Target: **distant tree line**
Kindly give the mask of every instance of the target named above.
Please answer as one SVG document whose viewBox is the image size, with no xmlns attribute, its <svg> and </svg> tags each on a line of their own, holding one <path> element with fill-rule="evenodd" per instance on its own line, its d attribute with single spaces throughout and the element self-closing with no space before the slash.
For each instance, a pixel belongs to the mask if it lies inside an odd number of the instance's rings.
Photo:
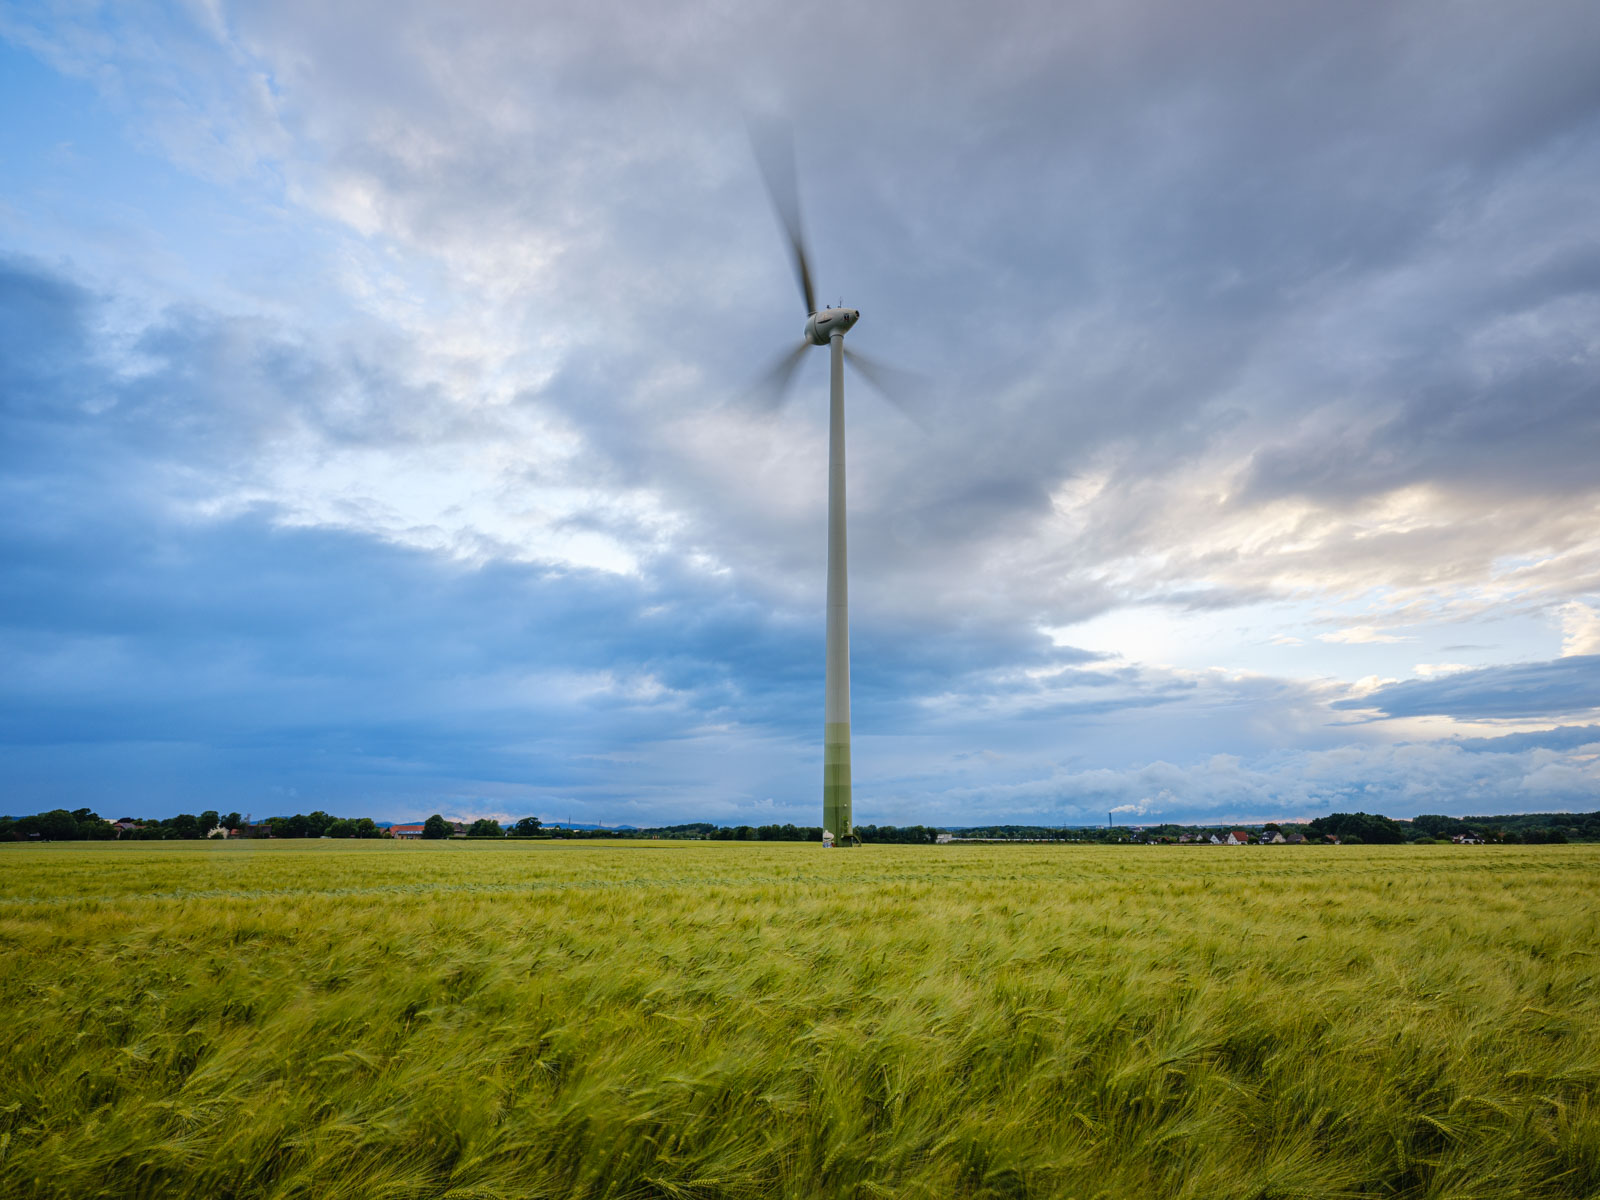
<svg viewBox="0 0 1600 1200">
<path fill-rule="evenodd" d="M 23 840 L 37 838 L 54 841 L 81 840 L 110 840 L 117 836 L 113 826 L 86 807 L 71 811 L 58 809 L 34 815 L 15 818 L 8 816 L 0 817 L 0 840 Z"/>
<path fill-rule="evenodd" d="M 387 837 L 390 833 L 370 818 L 338 817 L 322 811 L 269 818 L 249 827 L 237 811 L 223 815 L 214 810 L 157 819 L 119 818 L 119 828 L 86 807 L 73 810 L 57 809 L 29 816 L 0 816 L 0 840 L 199 840 L 223 830 L 247 836 L 285 839 L 326 837 L 368 839 Z M 1500 844 L 1545 844 L 1600 840 L 1600 814 L 1545 813 L 1463 818 L 1424 814 L 1401 822 L 1376 813 L 1332 813 L 1302 824 L 1272 823 L 1244 828 L 1305 834 L 1310 841 L 1325 841 L 1330 835 L 1347 844 L 1401 844 L 1469 837 Z M 544 826 L 538 817 L 523 817 L 507 828 L 492 818 L 478 819 L 463 831 L 468 838 L 540 838 L 560 840 L 654 839 L 821 842 L 821 827 L 786 824 L 720 826 L 706 821 L 637 829 L 581 829 Z M 1187 834 L 1193 839 L 1239 827 L 1166 824 L 1141 826 L 1060 827 L 1004 824 L 953 829 L 963 839 L 1086 842 L 1174 842 Z M 931 844 L 942 830 L 924 825 L 898 826 L 856 825 L 855 836 L 864 844 Z M 436 813 L 424 821 L 424 839 L 456 837 L 458 826 Z"/>
<path fill-rule="evenodd" d="M 1583 814 L 1524 814 L 1504 816 L 1459 818 L 1442 815 L 1418 815 L 1410 823 L 1419 835 L 1437 839 L 1447 839 L 1459 836 L 1472 836 L 1503 844 L 1560 844 L 1572 841 L 1600 841 L 1600 812 Z"/>
<path fill-rule="evenodd" d="M 700 840 L 710 839 L 720 827 L 708 822 L 692 822 L 660 827 L 653 827 L 637 831 L 638 836 L 656 839 Z"/>
<path fill-rule="evenodd" d="M 960 838 L 1030 841 L 1047 840 L 1096 843 L 1174 843 L 1185 835 L 1203 840 L 1236 828 L 1263 833 L 1304 834 L 1309 842 L 1325 842 L 1330 834 L 1344 844 L 1393 844 L 1427 842 L 1465 835 L 1496 844 L 1547 844 L 1574 841 L 1600 841 L 1600 812 L 1585 814 L 1551 813 L 1462 818 L 1422 814 L 1408 821 L 1358 812 L 1331 814 L 1302 823 L 1251 825 L 1186 825 L 1171 823 L 1138 826 L 1054 827 L 1012 825 L 978 826 L 951 830 Z"/>
<path fill-rule="evenodd" d="M 491 818 L 479 818 L 463 831 L 467 838 L 537 838 L 555 840 L 611 840 L 644 836 L 643 831 L 632 829 L 585 829 L 543 825 L 539 817 L 522 817 L 508 827 Z M 424 824 L 423 839 L 451 836 L 452 825 L 439 814 L 434 814 Z"/>
<path fill-rule="evenodd" d="M 51 841 L 100 840 L 200 840 L 218 828 L 237 829 L 244 823 L 238 812 L 220 816 L 214 809 L 198 814 L 182 814 L 160 819 L 118 818 L 125 827 L 119 830 L 111 821 L 86 808 L 71 810 L 57 809 L 34 815 L 20 817 L 0 816 L 0 841 L 38 839 Z"/>
<path fill-rule="evenodd" d="M 1040 841 L 1069 841 L 1106 840 L 1108 834 L 1126 837 L 1130 830 L 1120 827 L 1110 830 L 1099 828 L 1067 828 L 1050 826 L 999 824 L 951 829 L 952 833 L 965 838 L 999 840 Z"/>
<path fill-rule="evenodd" d="M 748 825 L 721 826 L 706 822 L 616 831 L 617 835 L 635 838 L 734 841 L 766 841 L 821 842 L 822 826 L 797 826 L 791 823 L 752 826 Z M 932 844 L 936 839 L 940 829 L 919 825 L 900 827 L 892 826 L 858 825 L 853 832 L 862 843 Z"/>
<path fill-rule="evenodd" d="M 729 827 L 713 827 L 708 836 L 709 840 L 762 841 L 809 841 L 820 842 L 822 837 L 822 827 L 800 827 L 788 823 L 757 826 L 742 825 Z"/>
<path fill-rule="evenodd" d="M 857 825 L 853 831 L 863 844 L 934 844 L 941 829 L 920 825 L 898 826 Z"/>
<path fill-rule="evenodd" d="M 327 837 L 372 839 L 387 836 L 387 831 L 370 818 L 341 818 L 319 810 L 309 814 L 269 818 L 250 830 L 250 836 L 294 839 Z"/>
<path fill-rule="evenodd" d="M 199 840 L 216 835 L 218 830 L 258 837 L 293 838 L 333 837 L 338 838 L 376 838 L 388 835 L 370 818 L 340 818 L 321 811 L 289 817 L 274 817 L 249 828 L 240 813 L 219 814 L 215 809 L 196 814 L 182 813 L 166 818 L 121 817 L 114 823 L 85 808 L 69 811 L 60 809 L 18 818 L 0 815 L 0 841 L 37 839 L 53 841 L 99 840 Z"/>
</svg>

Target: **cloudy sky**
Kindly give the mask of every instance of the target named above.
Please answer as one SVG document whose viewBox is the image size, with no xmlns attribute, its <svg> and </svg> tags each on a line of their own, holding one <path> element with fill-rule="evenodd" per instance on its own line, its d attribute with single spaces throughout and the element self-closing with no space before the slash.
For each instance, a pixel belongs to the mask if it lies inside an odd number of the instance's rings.
<svg viewBox="0 0 1600 1200">
<path fill-rule="evenodd" d="M 624 822 L 819 820 L 826 447 L 825 352 L 810 356 L 782 410 L 751 402 L 751 384 L 798 336 L 803 314 L 747 134 L 750 122 L 792 122 L 803 210 L 823 296 L 862 310 L 851 344 L 910 371 L 921 425 L 849 384 L 856 817 L 862 822 L 1226 820 L 1348 811 L 1475 813 L 1600 808 L 1600 8 L 1591 2 L 873 3 L 834 9 L 768 3 L 62 3 L 0 8 L 0 810 L 87 805 L 105 813 L 330 811 L 398 820 L 438 812 Z"/>
</svg>

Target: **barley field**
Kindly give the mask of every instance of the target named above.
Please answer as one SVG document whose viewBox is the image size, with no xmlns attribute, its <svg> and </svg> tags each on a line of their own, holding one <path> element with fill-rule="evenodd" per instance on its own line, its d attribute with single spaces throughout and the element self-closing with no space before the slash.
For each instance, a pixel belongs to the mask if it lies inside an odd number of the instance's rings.
<svg viewBox="0 0 1600 1200">
<path fill-rule="evenodd" d="M 1600 847 L 868 847 L 837 851 L 790 843 L 319 843 L 0 846 L 0 1192 L 15 1197 L 474 1197 L 1591 1197 L 1600 1192 Z"/>
</svg>

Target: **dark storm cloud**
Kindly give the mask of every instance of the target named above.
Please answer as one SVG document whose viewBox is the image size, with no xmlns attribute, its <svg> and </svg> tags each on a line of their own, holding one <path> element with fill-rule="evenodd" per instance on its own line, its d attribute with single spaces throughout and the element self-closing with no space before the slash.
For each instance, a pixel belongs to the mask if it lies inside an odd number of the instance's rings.
<svg viewBox="0 0 1600 1200">
<path fill-rule="evenodd" d="M 1170 481 L 1258 448 L 1230 503 L 1237 509 L 1296 494 L 1339 508 L 1418 483 L 1488 495 L 1593 498 L 1597 429 L 1592 191 L 1600 181 L 1600 74 L 1589 11 L 1444 8 L 1227 5 L 1199 20 L 1192 9 L 1150 5 L 1116 17 L 1010 5 L 1003 20 L 921 22 L 904 54 L 873 38 L 899 24 L 880 14 L 812 95 L 785 77 L 816 122 L 802 121 L 799 138 L 824 286 L 864 292 L 862 341 L 956 379 L 937 439 L 867 435 L 866 455 L 884 477 L 861 494 L 861 539 L 907 599 L 952 567 L 987 571 L 986 554 L 1050 517 L 1052 489 L 1103 464 L 1110 475 L 1091 527 L 1055 549 L 1063 565 L 1175 547 L 1174 574 L 1195 569 L 1180 550 L 1192 526 Z M 1112 601 L 1052 562 L 1050 571 L 1011 575 L 1007 608 L 1068 618 Z M 1416 536 L 1403 563 L 1487 562 L 1509 535 L 1483 525 L 1475 540 Z M 623 462 L 639 461 L 643 430 L 630 422 L 625 442 L 609 426 L 594 433 Z M 688 506 L 699 482 L 655 456 L 649 470 Z M 771 257 L 770 284 L 787 304 L 776 237 L 739 250 Z M 934 64 L 956 59 L 942 94 L 927 88 Z M 717 214 L 740 197 L 725 188 L 702 206 Z M 995 602 L 957 587 L 963 606 Z M 744 361 L 764 361 L 765 347 L 751 343 Z M 741 537 L 736 513 L 720 535 Z M 686 203 L 689 231 L 705 219 Z"/>
<path fill-rule="evenodd" d="M 1460 739 L 1454 743 L 1465 750 L 1475 752 L 1514 753 L 1530 749 L 1568 750 L 1587 745 L 1600 744 L 1600 726 L 1565 726 L 1537 732 L 1512 734 L 1494 737 Z"/>
<path fill-rule="evenodd" d="M 595 479 L 660 493 L 700 547 L 779 595 L 793 595 L 816 571 L 815 500 L 778 509 L 748 499 L 774 478 L 808 494 L 821 381 L 815 364 L 803 372 L 794 409 L 764 437 L 704 414 L 737 394 L 795 333 L 800 313 L 743 132 L 746 112 L 777 110 L 795 120 L 803 202 L 822 290 L 863 308 L 859 342 L 938 381 L 927 439 L 900 426 L 865 395 L 855 404 L 856 544 L 873 556 L 883 587 L 862 602 L 946 630 L 973 620 L 1068 622 L 1136 598 L 1281 594 L 1278 559 L 1225 544 L 1194 554 L 1196 535 L 1288 496 L 1342 511 L 1418 484 L 1453 491 L 1458 506 L 1384 561 L 1326 533 L 1314 552 L 1337 587 L 1471 576 L 1530 540 L 1564 547 L 1573 537 L 1534 516 L 1461 528 L 1464 493 L 1593 503 L 1595 283 L 1591 194 L 1600 180 L 1600 58 L 1592 6 L 1229 4 L 1142 3 L 1107 7 L 1009 3 L 973 10 L 890 3 L 855 13 L 847 40 L 802 9 L 468 4 L 446 16 L 431 5 L 239 4 L 226 14 L 235 47 L 270 85 L 278 136 L 314 149 L 280 169 L 306 203 L 526 305 L 520 332 L 530 344 L 557 330 L 567 350 L 539 398 L 583 431 Z M 1088 479 L 1101 483 L 1081 528 L 1064 528 L 1053 513 L 1057 489 Z M 1153 563 L 1121 593 L 1093 577 L 1100 564 L 1143 554 Z M 236 124 L 257 130 L 256 102 L 241 84 Z"/>
<path fill-rule="evenodd" d="M 123 467 L 143 468 L 155 461 L 181 464 L 202 473 L 247 469 L 263 447 L 291 429 L 309 427 L 321 443 L 436 441 L 475 432 L 447 409 L 434 389 L 409 383 L 377 357 L 383 346 L 330 359 L 276 322 L 225 316 L 191 307 L 169 309 L 120 353 L 113 353 L 101 328 L 102 302 L 84 287 L 15 256 L 0 261 L 0 395 L 17 434 L 7 448 L 20 459 L 31 438 L 52 431 L 96 452 L 57 461 L 48 457 L 22 464 L 41 471 L 67 466 L 90 471 L 103 465 L 96 456 L 131 455 Z"/>
<path fill-rule="evenodd" d="M 1438 678 L 1389 684 L 1361 697 L 1336 702 L 1333 707 L 1341 709 L 1375 709 L 1390 717 L 1442 715 L 1464 720 L 1535 718 L 1600 708 L 1600 655 L 1576 655 L 1548 662 L 1528 663 L 1461 672 Z"/>
<path fill-rule="evenodd" d="M 1592 193 L 1600 181 L 1600 48 L 1592 6 L 1224 4 L 1205 7 L 1155 1 L 1110 7 L 1007 3 L 972 11 L 890 3 L 853 14 L 849 39 L 789 5 L 740 8 L 467 4 L 447 18 L 429 5 L 241 4 L 228 13 L 233 37 L 272 80 L 278 121 L 317 153 L 284 169 L 309 201 L 479 281 L 494 277 L 527 302 L 525 335 L 582 330 L 541 397 L 580 428 L 606 481 L 660 490 L 707 550 L 788 591 L 814 572 L 816 554 L 797 552 L 817 503 L 778 515 L 748 502 L 758 472 L 796 477 L 808 459 L 775 442 L 814 442 L 819 374 L 803 374 L 793 416 L 750 455 L 738 429 L 712 420 L 691 454 L 673 429 L 736 394 L 795 333 L 799 315 L 782 248 L 743 135 L 747 111 L 779 110 L 795 120 L 803 201 L 822 289 L 863 308 L 860 343 L 938 380 L 933 438 L 918 438 L 861 397 L 854 462 L 872 465 L 856 490 L 857 543 L 873 552 L 886 605 L 946 629 L 980 609 L 996 621 L 1078 619 L 1127 599 L 1088 577 L 1103 562 L 1141 553 L 1165 557 L 1136 587 L 1191 595 L 1199 571 L 1217 595 L 1279 592 L 1272 559 L 1186 552 L 1197 531 L 1289 495 L 1341 510 L 1415 484 L 1593 503 L 1595 286 Z M 1392 573 L 1465 577 L 1544 532 L 1531 517 L 1509 527 L 1478 521 L 1473 539 L 1419 532 Z M 1062 530 L 1051 512 L 1058 487 L 1092 477 L 1104 483 L 1084 529 Z M 1379 563 L 1328 544 L 1320 560 L 1363 587 L 1381 583 Z M 1035 535 L 1034 570 L 996 555 Z M 999 577 L 1001 587 L 948 586 L 948 579 Z M 716 450 L 745 461 L 706 469 Z"/>
<path fill-rule="evenodd" d="M 0 351 L 0 401 L 9 419 L 50 414 L 50 406 L 75 395 L 81 402 L 92 398 L 88 393 L 93 374 L 83 361 L 86 318 L 95 301 L 85 289 L 57 276 L 29 269 L 16 258 L 0 256 L 0 333 L 7 335 Z"/>
<path fill-rule="evenodd" d="M 1384 491 L 1423 481 L 1488 494 L 1582 494 L 1594 488 L 1593 456 L 1600 445 L 1600 370 L 1588 331 L 1600 310 L 1600 252 L 1577 250 L 1590 261 L 1577 264 L 1557 258 L 1530 268 L 1540 276 L 1536 295 L 1520 294 L 1516 285 L 1484 302 L 1487 312 L 1450 312 L 1451 322 L 1399 351 L 1411 359 L 1364 397 L 1377 419 L 1331 442 L 1311 439 L 1263 449 L 1256 458 L 1250 484 L 1251 495 L 1302 494 L 1325 500 Z M 1522 354 L 1487 366 L 1472 344 L 1494 338 L 1497 326 L 1518 325 Z"/>
</svg>

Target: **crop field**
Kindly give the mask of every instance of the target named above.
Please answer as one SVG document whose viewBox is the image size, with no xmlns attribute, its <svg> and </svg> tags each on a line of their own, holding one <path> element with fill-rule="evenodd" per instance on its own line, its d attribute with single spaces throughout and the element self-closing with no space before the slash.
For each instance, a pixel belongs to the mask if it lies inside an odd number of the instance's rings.
<svg viewBox="0 0 1600 1200">
<path fill-rule="evenodd" d="M 1600 1182 L 1600 846 L 1252 848 L 994 846 L 821 848 L 788 843 L 319 843 L 0 846 L 0 1193 L 21 1197 L 1084 1197 L 1595 1197 Z"/>
</svg>

